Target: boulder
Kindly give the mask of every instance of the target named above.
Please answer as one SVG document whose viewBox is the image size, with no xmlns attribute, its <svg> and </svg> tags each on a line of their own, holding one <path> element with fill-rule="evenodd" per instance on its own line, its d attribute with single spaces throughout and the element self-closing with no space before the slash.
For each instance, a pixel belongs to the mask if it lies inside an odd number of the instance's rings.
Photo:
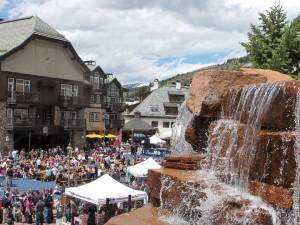
<svg viewBox="0 0 300 225">
<path fill-rule="evenodd" d="M 187 106 L 190 111 L 195 115 L 205 117 L 219 117 L 221 110 L 221 103 L 222 97 L 225 91 L 229 88 L 236 85 L 243 85 L 260 83 L 264 83 L 268 80 L 261 75 L 254 74 L 250 75 L 241 71 L 212 70 L 208 70 L 206 71 L 200 72 L 193 77 L 191 86 L 189 92 L 189 96 L 187 100 Z"/>
<path fill-rule="evenodd" d="M 294 110 L 298 91 L 300 87 L 300 81 L 296 81 L 288 81 L 281 84 L 276 87 L 277 89 L 276 93 L 274 94 L 274 98 L 268 108 L 265 108 L 265 110 L 262 114 L 261 123 L 262 129 L 269 130 L 294 130 L 295 124 Z M 224 93 L 222 101 L 222 107 L 224 114 L 225 118 L 233 118 L 233 115 L 235 115 L 237 106 L 239 105 L 243 105 L 244 109 L 240 116 L 235 119 L 239 119 L 241 123 L 247 123 L 249 120 L 250 103 L 254 104 L 250 100 L 246 105 L 246 101 L 242 102 L 241 95 L 244 86 L 236 86 L 229 89 Z M 258 99 L 257 103 L 260 101 Z"/>
<path fill-rule="evenodd" d="M 251 147 L 245 143 L 245 132 L 248 127 L 244 124 L 237 124 L 236 121 L 226 120 L 220 120 L 212 123 L 209 128 L 209 135 L 210 141 L 209 146 L 211 153 L 209 160 L 210 165 L 213 167 L 218 177 L 222 180 L 228 182 L 230 179 L 233 171 L 227 171 L 227 163 L 231 161 L 231 168 L 238 168 L 243 169 L 243 162 L 249 172 L 249 179 L 265 183 L 271 185 L 280 186 L 284 188 L 291 188 L 295 178 L 295 172 L 296 164 L 294 154 L 295 132 L 282 132 L 278 131 L 274 132 L 268 131 L 259 131 L 256 135 L 256 145 L 254 158 L 251 159 L 251 162 L 247 161 L 247 157 L 239 152 L 243 147 L 243 152 L 248 152 L 247 149 Z M 231 135 L 230 129 L 236 129 L 237 131 L 236 135 Z M 230 160 L 227 158 L 229 154 L 230 150 Z"/>
<path fill-rule="evenodd" d="M 273 83 L 279 81 L 292 81 L 293 79 L 288 75 L 279 73 L 275 71 L 258 69 L 243 69 L 240 71 L 216 70 L 210 70 L 202 71 L 198 73 L 193 77 L 191 86 L 189 92 L 189 96 L 187 100 L 187 107 L 194 115 L 206 117 L 219 117 L 221 110 L 221 103 L 223 94 L 230 88 L 237 86 L 243 86 L 252 84 L 267 83 Z"/>
<path fill-rule="evenodd" d="M 195 151 L 201 153 L 206 152 L 208 137 L 208 128 L 211 122 L 217 119 L 213 117 L 211 118 L 195 116 L 194 118 L 187 127 L 185 133 L 185 138 L 187 142 L 191 144 L 194 150 Z"/>
<path fill-rule="evenodd" d="M 295 132 L 278 132 L 260 131 L 257 135 L 258 142 L 257 143 L 257 149 L 255 157 L 251 166 L 250 175 L 250 179 L 263 182 L 270 185 L 280 186 L 286 188 L 292 188 L 295 178 L 295 174 L 296 164 L 294 152 L 295 136 Z"/>
<path fill-rule="evenodd" d="M 243 224 L 252 225 L 273 225 L 272 217 L 269 212 L 262 208 L 256 207 L 258 208 L 251 208 L 250 201 L 242 198 L 228 198 L 220 205 L 217 208 L 213 214 L 212 219 L 213 217 L 213 224 L 218 225 L 245 225 Z"/>
<path fill-rule="evenodd" d="M 292 195 L 289 190 L 284 188 L 272 185 L 269 185 L 265 183 L 255 181 L 251 181 L 249 184 L 248 190 L 250 194 L 261 197 L 263 200 L 274 205 L 278 206 L 282 208 L 288 209 L 292 208 L 293 200 Z"/>
<path fill-rule="evenodd" d="M 276 71 L 265 69 L 246 68 L 241 68 L 241 72 L 242 71 L 248 74 L 256 74 L 261 75 L 267 78 L 267 83 L 273 83 L 279 81 L 290 81 L 294 80 L 290 75 L 284 74 Z"/>
</svg>

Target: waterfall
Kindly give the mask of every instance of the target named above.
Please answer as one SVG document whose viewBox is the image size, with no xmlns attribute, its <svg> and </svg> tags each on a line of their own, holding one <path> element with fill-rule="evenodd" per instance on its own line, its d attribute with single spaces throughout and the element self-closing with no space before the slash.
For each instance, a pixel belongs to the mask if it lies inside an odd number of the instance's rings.
<svg viewBox="0 0 300 225">
<path fill-rule="evenodd" d="M 210 136 L 207 150 L 211 164 L 212 169 L 217 171 L 219 170 L 224 175 L 225 170 L 225 181 L 242 188 L 247 188 L 250 168 L 256 152 L 256 143 L 257 139 L 256 134 L 260 130 L 262 119 L 271 104 L 279 92 L 279 91 L 283 89 L 283 83 L 278 82 L 273 84 L 267 84 L 251 85 L 243 87 L 242 90 L 238 89 L 231 90 L 230 97 L 226 110 L 223 109 L 221 120 L 217 121 L 211 135 Z"/>
<path fill-rule="evenodd" d="M 187 109 L 186 102 L 182 102 L 181 108 L 177 118 L 172 128 L 171 146 L 171 150 L 175 153 L 180 154 L 189 154 L 193 152 L 192 146 L 185 140 L 185 131 L 189 123 L 193 116 L 191 112 Z"/>
<path fill-rule="evenodd" d="M 295 221 L 295 225 L 296 225 L 300 224 L 300 202 L 299 204 L 300 198 L 300 89 L 297 94 L 295 108 L 294 112 L 295 118 L 295 146 L 294 150 L 296 166 L 296 174 L 294 183 L 293 187 L 294 191 L 293 198 L 293 206 Z"/>
</svg>

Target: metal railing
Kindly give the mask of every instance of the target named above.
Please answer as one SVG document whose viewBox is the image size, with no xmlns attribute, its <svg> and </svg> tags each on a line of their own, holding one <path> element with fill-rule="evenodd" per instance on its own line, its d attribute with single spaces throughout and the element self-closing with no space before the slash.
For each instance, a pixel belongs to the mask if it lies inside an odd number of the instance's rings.
<svg viewBox="0 0 300 225">
<path fill-rule="evenodd" d="M 39 93 L 29 92 L 7 92 L 7 103 L 9 104 L 28 103 L 26 104 L 34 103 L 38 103 L 40 99 L 39 97 Z"/>
<path fill-rule="evenodd" d="M 74 130 L 79 129 L 77 130 L 82 130 L 86 129 L 86 120 L 84 119 L 62 119 L 61 122 L 61 126 L 62 126 L 64 130 Z"/>
</svg>

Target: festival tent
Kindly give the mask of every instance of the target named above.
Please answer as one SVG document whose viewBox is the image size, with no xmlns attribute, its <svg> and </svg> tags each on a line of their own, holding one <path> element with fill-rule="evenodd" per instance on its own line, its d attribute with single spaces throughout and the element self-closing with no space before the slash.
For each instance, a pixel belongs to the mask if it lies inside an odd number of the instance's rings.
<svg viewBox="0 0 300 225">
<path fill-rule="evenodd" d="M 161 139 L 156 135 L 154 135 L 150 137 L 150 144 L 156 144 L 154 145 L 160 144 L 164 144 L 167 142 Z"/>
<path fill-rule="evenodd" d="M 106 199 L 108 198 L 110 204 L 121 202 L 125 202 L 128 200 L 128 196 L 131 195 L 131 200 L 140 200 L 148 198 L 146 192 L 132 189 L 120 183 L 111 177 L 107 174 L 106 174 L 96 180 L 86 184 L 78 187 L 66 188 L 65 195 L 76 198 L 98 205 L 102 205 L 106 204 Z"/>
<path fill-rule="evenodd" d="M 159 165 L 152 157 L 150 158 L 147 159 L 147 160 L 133 166 L 128 167 L 127 169 L 128 173 L 129 173 L 136 177 L 146 177 L 149 169 L 160 169 L 161 167 L 160 163 Z"/>
</svg>

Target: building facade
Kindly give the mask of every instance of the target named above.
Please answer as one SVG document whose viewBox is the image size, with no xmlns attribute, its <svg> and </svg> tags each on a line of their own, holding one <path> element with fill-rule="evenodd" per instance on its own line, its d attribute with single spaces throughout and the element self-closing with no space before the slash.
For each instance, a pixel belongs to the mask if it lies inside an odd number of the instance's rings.
<svg viewBox="0 0 300 225">
<path fill-rule="evenodd" d="M 60 145 L 65 147 L 70 143 L 74 146 L 84 146 L 86 133 L 105 133 L 107 129 L 120 129 L 123 125 L 121 116 L 123 101 L 122 87 L 117 79 L 105 74 L 101 68 L 93 61 L 82 61 L 73 47 L 70 41 L 38 17 L 31 17 L 0 22 L 0 151 L 5 151 L 14 148 L 19 149 L 23 148 L 27 149 L 41 147 L 45 148 Z"/>
<path fill-rule="evenodd" d="M 88 105 L 85 109 L 84 113 L 86 120 L 86 127 L 87 133 L 93 133 L 104 134 L 106 130 L 105 123 L 106 107 L 104 102 L 107 90 L 106 84 L 107 76 L 101 68 L 100 66 L 97 66 L 95 61 L 85 61 L 85 65 L 86 64 L 90 70 L 89 81 L 90 89 L 89 94 Z"/>
<path fill-rule="evenodd" d="M 158 128 L 158 135 L 162 138 L 167 139 L 171 137 L 172 133 L 172 127 L 178 115 L 181 105 L 185 100 L 187 96 L 188 92 L 188 87 L 184 87 L 178 82 L 174 85 L 163 86 L 159 88 L 158 84 L 158 80 L 155 80 L 152 89 L 152 93 L 145 98 L 137 107 L 128 114 L 124 114 L 125 124 L 131 120 L 134 116 L 135 112 L 140 112 L 140 118 L 142 119 L 154 128 Z"/>
<path fill-rule="evenodd" d="M 21 19 L 0 22 L 0 120 L 0 150 L 4 151 L 14 147 L 18 149 L 24 148 L 26 149 L 38 147 L 50 147 L 58 144 L 66 146 L 70 142 L 74 145 L 80 146 L 84 144 L 85 140 L 84 136 L 86 127 L 84 114 L 84 110 L 88 102 L 88 94 L 90 85 L 83 81 L 87 80 L 90 71 L 80 58 L 69 41 L 63 36 L 43 21 L 38 17 L 29 17 Z"/>
<path fill-rule="evenodd" d="M 104 100 L 106 108 L 106 129 L 110 132 L 117 133 L 119 129 L 123 127 L 124 125 L 124 119 L 122 113 L 124 112 L 125 108 L 123 93 L 123 88 L 119 81 L 110 74 L 109 74 L 106 81 L 107 90 L 106 95 L 104 98 Z"/>
</svg>

